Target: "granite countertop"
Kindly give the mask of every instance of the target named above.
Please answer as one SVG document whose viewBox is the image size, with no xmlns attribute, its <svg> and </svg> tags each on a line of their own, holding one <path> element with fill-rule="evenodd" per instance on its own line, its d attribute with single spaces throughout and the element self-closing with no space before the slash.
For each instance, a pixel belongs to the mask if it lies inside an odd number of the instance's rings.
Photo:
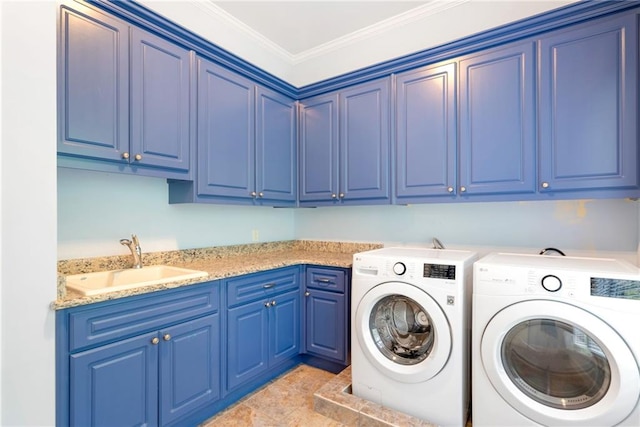
<svg viewBox="0 0 640 427">
<path fill-rule="evenodd" d="M 364 251 L 381 248 L 383 244 L 310 241 L 285 241 L 254 244 L 227 246 L 143 254 L 144 265 L 169 265 L 208 272 L 209 276 L 196 279 L 185 280 L 113 292 L 92 296 L 84 296 L 77 292 L 66 288 L 66 275 L 130 268 L 131 256 L 116 256 L 58 261 L 58 299 L 51 304 L 51 308 L 56 310 L 184 286 L 288 266 L 306 264 L 348 268 L 352 265 L 353 254 Z"/>
</svg>

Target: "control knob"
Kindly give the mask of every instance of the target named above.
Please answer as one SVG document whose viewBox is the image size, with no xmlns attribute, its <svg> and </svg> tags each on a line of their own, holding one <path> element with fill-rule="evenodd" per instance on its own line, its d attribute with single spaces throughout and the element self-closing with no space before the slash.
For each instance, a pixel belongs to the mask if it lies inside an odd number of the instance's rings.
<svg viewBox="0 0 640 427">
<path fill-rule="evenodd" d="M 404 263 L 400 262 L 396 262 L 393 267 L 393 272 L 397 275 L 403 275 L 406 271 L 406 266 Z"/>
<path fill-rule="evenodd" d="M 544 289 L 550 292 L 556 292 L 561 289 L 562 285 L 561 281 L 557 276 L 553 275 L 545 275 L 541 280 L 541 284 Z"/>
</svg>

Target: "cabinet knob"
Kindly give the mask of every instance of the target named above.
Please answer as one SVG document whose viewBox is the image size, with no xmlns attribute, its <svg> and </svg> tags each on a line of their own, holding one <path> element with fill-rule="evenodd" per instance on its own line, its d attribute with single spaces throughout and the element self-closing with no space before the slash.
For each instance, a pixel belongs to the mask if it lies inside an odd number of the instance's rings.
<svg viewBox="0 0 640 427">
<path fill-rule="evenodd" d="M 267 302 L 263 305 L 266 305 L 264 306 L 268 308 L 271 307 L 271 302 Z"/>
<path fill-rule="evenodd" d="M 333 192 L 331 196 L 333 200 L 334 199 L 337 198 L 337 195 L 334 193 Z"/>
<path fill-rule="evenodd" d="M 304 296 L 306 297 L 310 296 L 310 292 L 309 291 L 305 291 Z"/>
<path fill-rule="evenodd" d="M 122 158 L 126 160 L 127 159 L 129 159 L 130 155 L 128 152 L 124 152 L 123 154 L 122 152 Z"/>
<path fill-rule="evenodd" d="M 345 194 L 344 193 L 340 193 L 339 195 L 339 199 L 340 197 L 341 199 L 345 197 Z"/>
<path fill-rule="evenodd" d="M 449 186 L 447 189 L 447 190 L 449 193 L 453 193 L 454 189 L 453 187 Z"/>
<path fill-rule="evenodd" d="M 258 194 L 254 191 L 250 193 L 250 196 L 255 198 L 257 195 Z"/>
<path fill-rule="evenodd" d="M 274 299 L 271 303 L 272 306 L 276 306 L 276 302 Z"/>
<path fill-rule="evenodd" d="M 151 341 L 151 342 L 153 345 L 157 345 L 160 341 L 158 337 L 154 337 Z"/>
<path fill-rule="evenodd" d="M 545 189 L 548 188 L 550 187 L 548 186 L 550 186 L 548 182 L 542 182 L 541 187 Z"/>
<path fill-rule="evenodd" d="M 163 337 L 164 341 L 169 341 L 171 339 L 171 335 L 167 333 L 167 335 L 166 333 Z"/>
<path fill-rule="evenodd" d="M 466 192 L 466 190 L 467 190 L 465 186 L 461 186 L 460 188 L 460 192 Z"/>
<path fill-rule="evenodd" d="M 264 196 L 263 192 L 261 192 L 257 195 L 262 198 Z"/>
<path fill-rule="evenodd" d="M 136 154 L 134 157 L 135 160 L 138 161 L 142 160 L 142 155 L 140 154 Z"/>
</svg>

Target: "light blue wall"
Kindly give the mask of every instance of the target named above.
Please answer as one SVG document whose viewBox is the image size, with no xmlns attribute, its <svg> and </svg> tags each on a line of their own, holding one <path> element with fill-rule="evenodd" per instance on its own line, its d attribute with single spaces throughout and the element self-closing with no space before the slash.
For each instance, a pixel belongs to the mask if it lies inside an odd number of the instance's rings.
<svg viewBox="0 0 640 427">
<path fill-rule="evenodd" d="M 294 239 L 294 210 L 281 208 L 200 204 L 169 205 L 167 183 L 163 179 L 58 168 L 58 259 L 66 259 L 123 254 L 127 254 L 129 250 L 118 243 L 120 238 L 125 238 L 134 232 L 138 235 L 143 251 L 148 252 L 249 243 L 254 241 L 253 230 L 258 230 L 258 242 Z"/>
<path fill-rule="evenodd" d="M 258 230 L 259 242 L 296 239 L 379 242 L 390 244 L 429 244 L 434 236 L 449 246 L 475 246 L 539 248 L 552 246 L 567 250 L 635 252 L 638 245 L 640 220 L 638 202 L 617 199 L 609 200 L 429 204 L 404 206 L 335 207 L 290 209 L 200 204 L 168 205 L 167 200 L 168 191 L 166 181 L 162 179 L 64 169 L 58 169 L 58 259 L 65 259 L 129 253 L 126 248 L 118 244 L 118 239 L 137 233 L 146 252 L 248 243 L 253 242 L 253 230 Z"/>
<path fill-rule="evenodd" d="M 638 203 L 625 200 L 603 200 L 579 201 L 501 202 L 487 203 L 427 204 L 406 206 L 340 207 L 302 209 L 296 212 L 296 237 L 300 239 L 318 239 L 386 242 L 404 244 L 430 244 L 433 237 L 439 238 L 445 245 L 470 246 L 531 247 L 536 248 L 553 247 L 591 251 L 635 251 L 638 244 Z"/>
</svg>

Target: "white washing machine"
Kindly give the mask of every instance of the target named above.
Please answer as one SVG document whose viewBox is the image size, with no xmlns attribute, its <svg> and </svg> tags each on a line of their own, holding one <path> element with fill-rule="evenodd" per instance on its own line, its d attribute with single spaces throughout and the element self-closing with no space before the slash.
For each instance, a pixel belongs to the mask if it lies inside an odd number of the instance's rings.
<svg viewBox="0 0 640 427">
<path fill-rule="evenodd" d="M 472 351 L 472 426 L 640 426 L 640 277 L 638 268 L 626 262 L 610 259 L 575 258 L 556 256 L 501 254 L 488 254 L 474 264 Z"/>
<path fill-rule="evenodd" d="M 354 395 L 441 426 L 463 426 L 467 420 L 470 389 L 468 378 L 470 373 L 469 357 L 471 304 L 472 266 L 477 257 L 475 252 L 416 248 L 383 248 L 354 255 L 351 296 L 352 300 L 351 324 L 352 332 L 352 389 Z"/>
</svg>

